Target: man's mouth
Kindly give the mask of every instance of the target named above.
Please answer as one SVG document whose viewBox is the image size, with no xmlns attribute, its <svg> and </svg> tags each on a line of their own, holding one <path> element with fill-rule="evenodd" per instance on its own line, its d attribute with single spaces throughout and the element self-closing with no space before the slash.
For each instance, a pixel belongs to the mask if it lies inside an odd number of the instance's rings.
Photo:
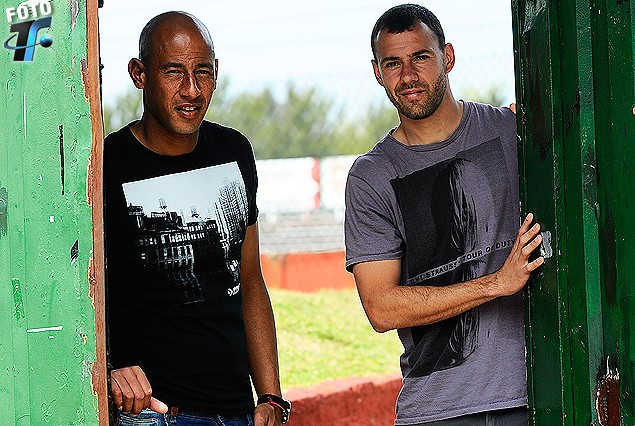
<svg viewBox="0 0 635 426">
<path fill-rule="evenodd" d="M 411 100 L 418 98 L 423 94 L 423 91 L 408 91 L 400 93 L 400 96 L 406 99 Z"/>
<path fill-rule="evenodd" d="M 417 97 L 426 92 L 425 88 L 419 87 L 412 87 L 410 88 L 397 90 L 397 95 L 408 99 L 412 99 Z"/>
<path fill-rule="evenodd" d="M 182 114 L 188 117 L 194 117 L 197 115 L 201 108 L 200 106 L 186 105 L 182 106 L 179 106 L 175 109 L 180 112 Z"/>
</svg>

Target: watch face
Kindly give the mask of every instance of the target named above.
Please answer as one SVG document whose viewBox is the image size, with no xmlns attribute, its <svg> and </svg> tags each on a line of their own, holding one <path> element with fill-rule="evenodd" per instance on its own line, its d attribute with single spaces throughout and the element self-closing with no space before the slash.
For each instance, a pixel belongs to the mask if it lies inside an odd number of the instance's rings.
<svg viewBox="0 0 635 426">
<path fill-rule="evenodd" d="M 290 413 L 291 411 L 291 402 L 289 401 L 284 400 L 284 401 L 286 404 L 286 410 L 283 410 L 282 417 L 282 423 L 285 424 L 288 422 Z"/>
<path fill-rule="evenodd" d="M 291 409 L 291 405 L 290 401 L 285 400 L 281 398 L 281 404 L 279 404 L 283 407 L 282 414 L 282 424 L 286 424 L 288 422 Z"/>
</svg>

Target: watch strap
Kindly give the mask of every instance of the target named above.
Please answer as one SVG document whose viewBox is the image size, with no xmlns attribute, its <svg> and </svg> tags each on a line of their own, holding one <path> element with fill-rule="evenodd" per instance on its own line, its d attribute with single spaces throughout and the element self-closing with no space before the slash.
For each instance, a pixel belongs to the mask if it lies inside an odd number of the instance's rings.
<svg viewBox="0 0 635 426">
<path fill-rule="evenodd" d="M 263 404 L 267 404 L 276 407 L 280 409 L 282 414 L 282 424 L 286 424 L 288 421 L 291 408 L 291 404 L 290 401 L 285 400 L 281 397 L 273 394 L 263 394 L 258 397 L 257 405 Z"/>
</svg>

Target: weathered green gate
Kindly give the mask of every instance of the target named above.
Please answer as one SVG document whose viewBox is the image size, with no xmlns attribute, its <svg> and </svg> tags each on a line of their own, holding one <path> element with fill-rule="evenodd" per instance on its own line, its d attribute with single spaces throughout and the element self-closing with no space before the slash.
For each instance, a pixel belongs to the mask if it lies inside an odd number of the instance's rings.
<svg viewBox="0 0 635 426">
<path fill-rule="evenodd" d="M 581 1 L 513 0 L 513 9 L 521 163 L 522 210 L 535 212 L 544 229 L 550 231 L 553 254 L 528 286 L 527 326 L 530 401 L 532 425 L 634 425 L 635 421 L 635 220 L 632 210 L 635 206 L 635 144 L 634 31 L 635 5 L 627 0 L 591 0 Z"/>
<path fill-rule="evenodd" d="M 0 0 L 1 9 L 0 28 L 2 47 L 0 56 L 0 299 L 0 425 L 94 425 L 107 423 L 105 380 L 103 313 L 103 257 L 101 230 L 101 127 L 97 17 L 97 0 L 39 1 Z M 98 182 L 94 189 L 89 182 Z"/>
</svg>

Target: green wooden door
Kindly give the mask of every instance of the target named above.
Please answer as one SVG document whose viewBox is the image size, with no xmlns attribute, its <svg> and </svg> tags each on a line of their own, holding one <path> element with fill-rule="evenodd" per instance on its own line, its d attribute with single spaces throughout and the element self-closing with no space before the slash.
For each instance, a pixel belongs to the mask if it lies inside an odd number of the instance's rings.
<svg viewBox="0 0 635 426">
<path fill-rule="evenodd" d="M 527 289 L 527 328 L 530 410 L 533 425 L 631 425 L 635 423 L 634 336 L 635 295 L 633 282 L 635 259 L 635 225 L 631 208 L 635 206 L 634 145 L 635 105 L 633 49 L 634 5 L 627 1 L 579 1 L 513 0 L 517 89 L 522 209 L 535 212 L 544 229 L 550 232 L 553 255 L 533 278 Z"/>
<path fill-rule="evenodd" d="M 93 425 L 105 419 L 105 396 L 103 333 L 102 249 L 99 235 L 93 245 L 93 208 L 101 209 L 100 183 L 93 188 L 93 178 L 99 183 L 101 126 L 98 72 L 96 2 L 21 2 L 14 0 L 1 0 L 0 31 L 3 47 L 0 53 L 0 196 L 0 400 L 2 425 Z M 101 230 L 99 209 L 96 229 Z"/>
</svg>

